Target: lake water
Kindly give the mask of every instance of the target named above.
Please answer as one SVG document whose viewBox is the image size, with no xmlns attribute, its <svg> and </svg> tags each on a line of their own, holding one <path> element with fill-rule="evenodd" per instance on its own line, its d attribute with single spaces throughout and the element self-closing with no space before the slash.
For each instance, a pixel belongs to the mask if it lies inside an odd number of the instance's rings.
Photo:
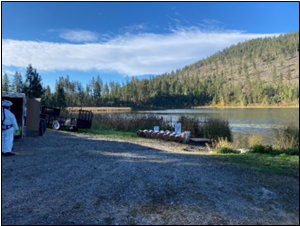
<svg viewBox="0 0 300 226">
<path fill-rule="evenodd" d="M 139 111 L 134 111 L 130 114 L 137 114 L 135 115 L 144 114 L 160 116 L 169 121 L 176 122 L 181 115 L 188 116 L 196 117 L 204 121 L 208 117 L 212 117 L 223 118 L 228 119 L 230 127 L 233 133 L 253 134 L 257 134 L 262 136 L 269 137 L 273 135 L 273 128 L 277 128 L 281 126 L 290 119 L 294 119 L 295 122 L 299 122 L 299 108 L 256 108 L 252 109 L 248 108 L 242 109 L 175 109 L 161 110 Z"/>
</svg>

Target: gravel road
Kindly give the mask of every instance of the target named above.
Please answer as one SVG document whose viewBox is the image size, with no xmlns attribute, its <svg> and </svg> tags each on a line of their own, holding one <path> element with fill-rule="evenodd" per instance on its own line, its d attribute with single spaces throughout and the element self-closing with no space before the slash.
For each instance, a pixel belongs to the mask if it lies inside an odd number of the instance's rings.
<svg viewBox="0 0 300 226">
<path fill-rule="evenodd" d="M 228 157 L 205 155 L 205 147 L 142 138 L 133 141 L 109 138 L 59 131 L 47 130 L 43 137 L 26 137 L 16 140 L 14 147 L 15 156 L 2 156 L 2 212 L 1 221 L 2 225 L 85 225 L 89 224 L 124 225 L 143 224 L 147 225 L 230 224 L 243 224 L 254 225 L 268 224 L 299 225 L 299 177 L 280 175 L 272 175 L 245 168 L 234 166 Z"/>
</svg>

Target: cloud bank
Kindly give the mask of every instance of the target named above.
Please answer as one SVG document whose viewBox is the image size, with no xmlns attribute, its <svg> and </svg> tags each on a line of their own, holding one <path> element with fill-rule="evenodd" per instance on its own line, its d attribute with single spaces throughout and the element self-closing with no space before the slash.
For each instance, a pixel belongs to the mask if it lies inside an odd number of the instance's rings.
<svg viewBox="0 0 300 226">
<path fill-rule="evenodd" d="M 89 41 L 89 43 L 78 44 L 45 42 L 2 39 L 2 65 L 27 68 L 28 64 L 32 64 L 35 69 L 46 71 L 73 70 L 86 71 L 90 70 L 107 71 L 113 71 L 123 75 L 135 76 L 149 74 L 160 74 L 181 68 L 204 58 L 233 45 L 250 39 L 269 36 L 276 36 L 279 34 L 248 34 L 237 31 L 209 32 L 204 32 L 197 28 L 182 28 L 174 30 L 168 34 L 141 33 L 137 34 L 128 34 L 118 36 L 99 43 L 96 36 L 89 32 L 75 32 L 69 31 L 63 34 L 63 38 L 75 41 Z"/>
</svg>

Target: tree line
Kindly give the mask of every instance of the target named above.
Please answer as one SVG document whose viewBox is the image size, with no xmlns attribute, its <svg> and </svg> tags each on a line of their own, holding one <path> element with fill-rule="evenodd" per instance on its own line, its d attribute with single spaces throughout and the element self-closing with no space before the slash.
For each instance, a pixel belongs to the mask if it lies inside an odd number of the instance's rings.
<svg viewBox="0 0 300 226">
<path fill-rule="evenodd" d="M 104 84 L 100 76 L 92 77 L 89 83 L 83 86 L 80 81 L 72 81 L 69 75 L 59 78 L 56 82 L 54 92 L 48 87 L 41 87 L 41 77 L 31 65 L 28 66 L 25 80 L 23 83 L 21 74 L 16 72 L 11 82 L 6 74 L 2 77 L 2 91 L 25 92 L 27 97 L 42 97 L 42 105 L 63 107 L 70 106 L 121 106 L 153 108 L 162 107 L 173 108 L 208 105 L 235 105 L 242 106 L 246 105 L 299 104 L 299 31 L 275 37 L 258 38 L 234 45 L 195 63 L 180 69 L 157 76 L 152 76 L 148 79 L 139 79 L 135 77 L 127 78 L 122 84 L 112 81 Z"/>
</svg>

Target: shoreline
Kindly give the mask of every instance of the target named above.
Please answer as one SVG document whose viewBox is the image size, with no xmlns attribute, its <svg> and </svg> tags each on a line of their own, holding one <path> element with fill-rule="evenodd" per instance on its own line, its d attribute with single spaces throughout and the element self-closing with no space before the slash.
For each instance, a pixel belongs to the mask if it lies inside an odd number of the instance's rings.
<svg viewBox="0 0 300 226">
<path fill-rule="evenodd" d="M 297 106 L 200 106 L 190 107 L 193 109 L 211 108 L 222 109 L 249 109 L 253 108 L 253 109 L 257 108 L 255 109 L 270 108 L 283 108 L 281 109 L 288 108 L 293 108 L 297 109 L 298 108 L 299 110 L 299 105 Z"/>
</svg>

